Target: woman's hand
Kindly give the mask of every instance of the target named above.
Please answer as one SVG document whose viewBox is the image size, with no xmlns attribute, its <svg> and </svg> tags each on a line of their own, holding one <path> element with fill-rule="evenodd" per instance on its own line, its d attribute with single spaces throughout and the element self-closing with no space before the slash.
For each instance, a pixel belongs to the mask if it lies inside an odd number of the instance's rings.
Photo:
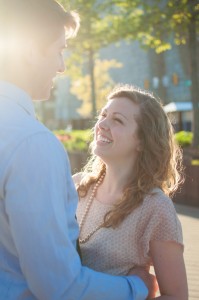
<svg viewBox="0 0 199 300">
<path fill-rule="evenodd" d="M 149 291 L 147 300 L 148 299 L 152 299 L 155 298 L 156 294 L 158 290 L 158 284 L 155 276 L 154 275 L 149 273 L 149 269 L 145 267 L 134 267 L 129 271 L 128 275 L 136 275 L 142 279 L 146 285 Z"/>
</svg>

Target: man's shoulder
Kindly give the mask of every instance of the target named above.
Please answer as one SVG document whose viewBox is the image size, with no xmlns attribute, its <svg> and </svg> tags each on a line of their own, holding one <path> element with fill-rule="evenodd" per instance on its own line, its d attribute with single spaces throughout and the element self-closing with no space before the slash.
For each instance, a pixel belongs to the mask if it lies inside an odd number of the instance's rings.
<svg viewBox="0 0 199 300">
<path fill-rule="evenodd" d="M 53 135 L 51 131 L 43 124 L 36 119 L 32 119 L 31 121 L 27 122 L 24 123 L 24 125 L 26 124 L 25 128 L 23 127 L 23 123 L 21 129 L 21 130 L 24 134 L 28 136 L 40 133 L 41 134 L 46 134 Z"/>
<path fill-rule="evenodd" d="M 52 132 L 44 125 L 37 120 L 33 118 L 26 118 L 26 119 L 12 123 L 7 125 L 7 131 L 9 132 L 10 140 L 7 135 L 7 141 L 9 144 L 9 140 L 11 143 L 18 144 L 19 144 L 24 140 L 31 137 L 32 136 L 39 135 L 43 135 L 54 136 Z M 0 130 L 0 134 L 2 134 L 1 129 Z"/>
<path fill-rule="evenodd" d="M 43 145 L 48 144 L 52 146 L 50 147 L 54 146 L 54 150 L 56 147 L 60 148 L 61 144 L 52 131 L 48 129 L 45 125 L 41 123 L 36 120 L 31 121 L 33 122 L 28 122 L 25 127 L 21 127 L 16 134 L 17 136 L 18 134 L 18 142 L 17 140 L 18 145 L 21 144 L 26 143 L 35 144 L 33 145 L 39 144 Z"/>
<path fill-rule="evenodd" d="M 0 124 L 0 139 L 3 143 L 0 143 L 0 154 L 5 164 L 13 155 L 15 153 L 20 149 L 24 151 L 29 148 L 34 148 L 36 152 L 39 146 L 45 150 L 48 145 L 50 145 L 49 150 L 63 152 L 63 150 L 60 143 L 55 136 L 46 126 L 39 122 L 35 119 L 29 117 L 29 120 L 24 120 L 20 122 L 16 122 L 14 121 L 10 124 Z"/>
</svg>

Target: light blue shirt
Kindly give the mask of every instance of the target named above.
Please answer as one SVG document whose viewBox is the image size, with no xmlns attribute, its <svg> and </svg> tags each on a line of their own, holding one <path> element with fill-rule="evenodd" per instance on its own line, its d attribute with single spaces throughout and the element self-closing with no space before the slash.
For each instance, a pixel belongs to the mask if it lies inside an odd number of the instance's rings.
<svg viewBox="0 0 199 300">
<path fill-rule="evenodd" d="M 6 82 L 0 82 L 0 300 L 30 300 L 35 299 L 48 300 L 144 300 L 147 295 L 147 290 L 142 280 L 136 276 L 120 277 L 99 273 L 82 266 L 76 250 L 76 241 L 79 231 L 75 218 L 75 214 L 77 203 L 77 194 L 71 178 L 70 167 L 67 155 L 61 144 L 48 129 L 36 120 L 32 101 L 26 93 L 18 88 Z"/>
</svg>

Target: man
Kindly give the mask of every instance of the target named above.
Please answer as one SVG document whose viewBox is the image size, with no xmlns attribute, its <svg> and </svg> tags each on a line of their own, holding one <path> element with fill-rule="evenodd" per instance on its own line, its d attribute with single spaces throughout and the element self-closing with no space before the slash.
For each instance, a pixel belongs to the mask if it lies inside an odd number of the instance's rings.
<svg viewBox="0 0 199 300">
<path fill-rule="evenodd" d="M 61 145 L 52 133 L 35 118 L 32 100 L 45 99 L 49 98 L 53 78 L 57 73 L 65 71 L 62 52 L 65 47 L 65 41 L 66 35 L 75 35 L 78 28 L 78 16 L 74 13 L 66 13 L 62 7 L 54 0 L 0 0 L 0 167 L 0 300 L 38 299 L 47 300 L 56 300 L 65 299 L 69 300 L 119 299 L 145 299 L 147 295 L 147 289 L 143 281 L 138 276 L 116 277 L 99 273 L 82 266 L 79 256 L 76 251 L 76 242 L 78 235 L 78 227 L 74 217 L 77 203 L 77 195 L 71 178 L 69 162 Z M 147 274 L 137 271 L 142 278 L 145 274 L 148 288 L 151 282 Z"/>
</svg>

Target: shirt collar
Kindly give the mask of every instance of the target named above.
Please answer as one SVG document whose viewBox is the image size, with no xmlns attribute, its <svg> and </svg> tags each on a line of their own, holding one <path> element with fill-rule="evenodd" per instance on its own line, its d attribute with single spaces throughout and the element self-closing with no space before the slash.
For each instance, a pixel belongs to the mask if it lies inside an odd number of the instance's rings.
<svg viewBox="0 0 199 300">
<path fill-rule="evenodd" d="M 26 113 L 27 113 L 32 116 L 35 117 L 35 112 L 33 103 L 31 98 L 25 91 L 14 85 L 8 82 L 4 81 L 0 81 L 0 96 L 3 96 L 16 103 L 26 111 Z"/>
</svg>

